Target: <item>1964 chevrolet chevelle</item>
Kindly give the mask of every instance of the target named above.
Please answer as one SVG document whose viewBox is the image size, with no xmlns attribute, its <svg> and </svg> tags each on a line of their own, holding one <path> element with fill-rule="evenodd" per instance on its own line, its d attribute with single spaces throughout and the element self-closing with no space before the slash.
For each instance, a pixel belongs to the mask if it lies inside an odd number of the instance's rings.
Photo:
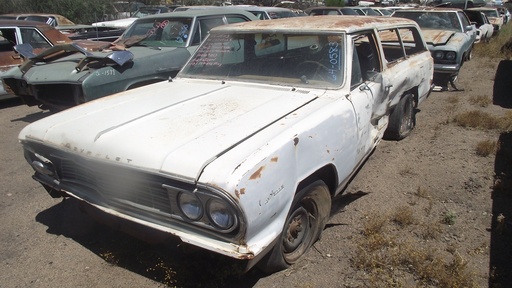
<svg viewBox="0 0 512 288">
<path fill-rule="evenodd" d="M 19 135 L 27 160 L 35 171 L 34 179 L 40 182 L 53 197 L 73 197 L 80 200 L 91 214 L 114 217 L 118 228 L 136 234 L 132 224 L 123 228 L 124 221 L 179 237 L 182 241 L 231 257 L 248 260 L 248 268 L 257 263 L 259 268 L 268 272 L 284 269 L 299 260 L 319 237 L 329 217 L 332 196 L 342 192 L 348 181 L 383 137 L 399 140 L 409 135 L 415 124 L 415 107 L 425 100 L 432 88 L 433 61 L 416 23 L 408 19 L 376 17 L 312 17 L 305 22 L 302 17 L 241 23 L 214 28 L 176 78 L 96 100 L 53 115 L 27 126 Z"/>
</svg>

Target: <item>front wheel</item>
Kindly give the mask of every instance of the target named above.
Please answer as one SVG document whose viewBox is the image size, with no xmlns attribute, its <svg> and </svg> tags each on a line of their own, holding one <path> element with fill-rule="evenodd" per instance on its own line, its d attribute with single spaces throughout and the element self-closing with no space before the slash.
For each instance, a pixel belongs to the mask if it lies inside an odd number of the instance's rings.
<svg viewBox="0 0 512 288">
<path fill-rule="evenodd" d="M 412 94 L 407 94 L 401 99 L 394 109 L 389 118 L 389 123 L 387 128 L 384 134 L 384 138 L 390 140 L 399 140 L 403 139 L 409 135 L 415 126 L 416 121 L 415 116 L 414 106 Z"/>
<path fill-rule="evenodd" d="M 273 273 L 287 268 L 298 261 L 309 249 L 319 237 L 325 226 L 328 219 L 331 207 L 331 199 L 329 191 L 324 182 L 319 180 L 302 189 L 296 195 L 288 215 L 282 232 L 278 240 L 272 249 L 258 264 L 258 268 L 266 273 Z"/>
</svg>

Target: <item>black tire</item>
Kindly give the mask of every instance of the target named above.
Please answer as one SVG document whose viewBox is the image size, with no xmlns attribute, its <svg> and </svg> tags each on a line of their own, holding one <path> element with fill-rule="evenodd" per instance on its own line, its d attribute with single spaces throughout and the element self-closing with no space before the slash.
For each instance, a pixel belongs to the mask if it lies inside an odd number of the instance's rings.
<svg viewBox="0 0 512 288">
<path fill-rule="evenodd" d="M 389 118 L 389 123 L 387 128 L 384 134 L 384 138 L 388 140 L 399 140 L 403 139 L 409 135 L 415 126 L 416 121 L 415 116 L 415 111 L 413 98 L 412 94 L 405 94 L 399 102 L 391 114 Z"/>
<path fill-rule="evenodd" d="M 296 194 L 281 234 L 275 245 L 269 253 L 261 260 L 257 264 L 258 269 L 266 273 L 273 273 L 287 268 L 298 261 L 310 248 L 318 239 L 326 224 L 330 213 L 331 205 L 331 197 L 328 189 L 324 182 L 319 180 L 309 185 L 302 189 Z"/>
<path fill-rule="evenodd" d="M 471 48 L 469 52 L 468 53 L 466 62 L 467 61 L 468 61 L 472 60 L 473 56 L 473 52 Z"/>
</svg>

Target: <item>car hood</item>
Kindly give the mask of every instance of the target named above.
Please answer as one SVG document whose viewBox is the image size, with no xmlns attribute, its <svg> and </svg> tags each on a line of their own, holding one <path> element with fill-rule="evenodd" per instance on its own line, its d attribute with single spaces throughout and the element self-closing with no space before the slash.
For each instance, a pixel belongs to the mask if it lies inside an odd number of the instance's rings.
<svg viewBox="0 0 512 288">
<path fill-rule="evenodd" d="M 147 47 L 135 46 L 129 48 L 124 51 L 114 51 L 115 52 L 130 52 L 133 56 L 133 60 L 118 63 L 110 59 L 108 59 L 113 51 L 103 51 L 90 52 L 87 56 L 80 53 L 76 53 L 59 59 L 52 58 L 52 61 L 44 64 L 39 63 L 35 65 L 28 67 L 28 69 L 23 69 L 23 65 L 19 67 L 24 71 L 23 78 L 29 84 L 75 82 L 81 82 L 85 76 L 98 71 L 108 69 L 103 67 L 97 69 L 90 66 L 79 68 L 81 63 L 87 63 L 84 58 L 95 59 L 103 59 L 107 63 L 107 67 L 131 67 L 131 62 L 137 62 L 142 63 L 147 62 L 154 66 L 156 70 L 176 70 L 181 67 L 174 65 L 172 59 L 181 59 L 184 57 L 188 58 L 190 55 L 186 48 L 168 47 L 157 49 Z M 19 74 L 16 75 L 12 78 L 20 78 Z M 52 69 L 53 73 L 48 73 L 48 69 Z M 155 58 L 161 60 L 156 62 Z"/>
<path fill-rule="evenodd" d="M 152 172 L 197 179 L 203 170 L 210 162 L 273 123 L 318 97 L 311 91 L 285 89 L 266 85 L 234 84 L 224 83 L 220 81 L 208 81 L 180 79 L 173 82 L 161 82 L 90 102 L 56 114 L 27 126 L 19 135 L 20 140 L 29 140 L 97 159 L 135 167 Z"/>
<path fill-rule="evenodd" d="M 447 30 L 427 29 L 422 29 L 422 33 L 424 38 L 427 43 L 427 44 L 435 46 L 442 45 L 446 45 L 450 40 L 454 36 L 459 33 L 459 32 Z"/>
</svg>

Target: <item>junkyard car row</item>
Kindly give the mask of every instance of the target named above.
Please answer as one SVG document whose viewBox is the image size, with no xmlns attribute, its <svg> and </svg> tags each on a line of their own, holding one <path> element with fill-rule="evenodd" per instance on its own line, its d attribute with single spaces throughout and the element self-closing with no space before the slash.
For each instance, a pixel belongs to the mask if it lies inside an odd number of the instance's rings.
<svg viewBox="0 0 512 288">
<path fill-rule="evenodd" d="M 254 15 L 241 9 L 193 9 L 138 18 L 117 41 L 99 51 L 88 51 L 76 43 L 54 46 L 37 55 L 21 47 L 17 49 L 28 59 L 2 77 L 9 90 L 22 97 L 27 104 L 44 106 L 56 110 L 79 106 L 52 115 L 26 126 L 19 135 L 27 161 L 34 171 L 34 177 L 53 198 L 72 197 L 82 202 L 85 212 L 108 224 L 113 216 L 117 229 L 136 235 L 133 223 L 178 238 L 187 243 L 247 262 L 247 270 L 253 266 L 270 273 L 284 269 L 299 261 L 320 236 L 329 217 L 332 197 L 342 193 L 347 183 L 382 139 L 400 140 L 408 136 L 416 124 L 415 111 L 437 85 L 446 88 L 449 82 L 453 85 L 464 62 L 470 60 L 477 31 L 461 9 L 401 9 L 392 16 L 323 16 L 291 17 L 261 21 Z"/>
<path fill-rule="evenodd" d="M 96 52 L 88 52 L 71 45 L 54 47 L 37 56 L 30 59 L 19 69 L 12 69 L 4 75 L 3 81 L 29 105 L 42 105 L 45 109 L 62 110 L 104 96 L 165 80 L 175 76 L 210 30 L 215 26 L 258 19 L 252 14 L 242 10 L 226 9 L 211 10 L 196 10 L 158 14 L 137 19 L 112 46 Z M 55 73 L 46 73 L 50 69 Z"/>
</svg>

